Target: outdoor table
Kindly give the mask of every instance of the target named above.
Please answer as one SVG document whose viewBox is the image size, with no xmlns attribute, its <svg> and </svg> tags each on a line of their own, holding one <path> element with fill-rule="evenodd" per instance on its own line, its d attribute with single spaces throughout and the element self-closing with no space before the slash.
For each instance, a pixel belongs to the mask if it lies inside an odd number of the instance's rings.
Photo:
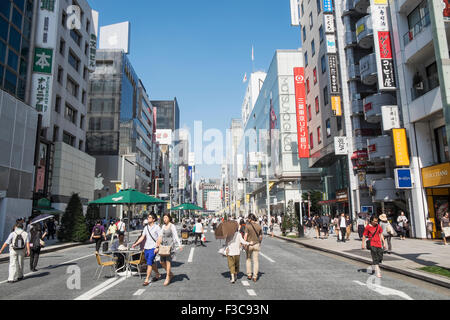
<svg viewBox="0 0 450 320">
<path fill-rule="evenodd" d="M 135 254 L 140 254 L 141 252 L 142 251 L 138 249 L 134 250 L 132 249 L 129 249 L 125 250 L 119 250 L 109 251 L 108 253 L 113 255 L 116 254 L 120 254 L 124 256 L 124 266 L 121 267 L 117 269 L 116 270 L 117 273 L 120 270 L 125 269 L 126 275 L 124 276 L 128 276 L 128 272 L 130 272 L 130 274 L 132 274 L 131 267 L 130 263 L 129 265 L 130 257 L 131 256 Z"/>
</svg>

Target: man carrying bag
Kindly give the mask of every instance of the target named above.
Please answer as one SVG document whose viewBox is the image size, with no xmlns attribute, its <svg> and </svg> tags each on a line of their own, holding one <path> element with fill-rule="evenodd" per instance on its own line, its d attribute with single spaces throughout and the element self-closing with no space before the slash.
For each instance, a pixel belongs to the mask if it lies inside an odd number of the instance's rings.
<svg viewBox="0 0 450 320">
<path fill-rule="evenodd" d="M 259 256 L 260 248 L 263 236 L 262 235 L 262 230 L 261 226 L 257 222 L 258 220 L 254 214 L 249 214 L 249 220 L 245 228 L 245 232 L 244 239 L 245 241 L 254 243 L 254 245 L 249 245 L 246 250 L 247 255 L 246 260 L 247 277 L 250 281 L 252 279 L 255 283 L 258 279 L 259 265 Z M 253 264 L 253 274 L 252 271 L 252 262 Z"/>
</svg>

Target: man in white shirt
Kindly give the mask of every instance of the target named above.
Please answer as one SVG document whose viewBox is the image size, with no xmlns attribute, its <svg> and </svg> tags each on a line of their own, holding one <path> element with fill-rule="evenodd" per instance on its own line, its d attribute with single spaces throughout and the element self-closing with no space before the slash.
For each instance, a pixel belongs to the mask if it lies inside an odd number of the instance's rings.
<svg viewBox="0 0 450 320">
<path fill-rule="evenodd" d="M 124 234 L 126 230 L 126 226 L 124 222 L 123 223 L 123 219 L 120 219 L 118 223 L 117 224 L 117 233 L 120 234 Z"/>
<path fill-rule="evenodd" d="M 202 236 L 204 232 L 203 226 L 201 222 L 202 221 L 200 217 L 195 225 L 195 245 L 197 245 L 197 241 L 199 237 L 200 239 L 201 245 L 205 247 L 206 247 L 202 240 Z"/>
<path fill-rule="evenodd" d="M 340 218 L 339 219 L 339 225 L 341 233 L 341 241 L 345 243 L 346 230 L 347 226 L 345 215 L 346 214 L 342 213 Z"/>
<path fill-rule="evenodd" d="M 9 270 L 8 283 L 14 283 L 23 280 L 24 277 L 23 272 L 23 266 L 25 255 L 30 257 L 30 251 L 29 238 L 28 233 L 23 230 L 23 224 L 17 223 L 15 226 L 14 230 L 8 237 L 6 241 L 0 250 L 0 255 L 9 244 L 10 254 L 10 261 Z M 17 245 L 19 247 L 14 247 Z"/>
<path fill-rule="evenodd" d="M 145 280 L 143 286 L 148 286 L 151 275 L 152 269 L 156 275 L 151 281 L 155 281 L 159 280 L 161 276 L 158 271 L 157 265 L 154 261 L 155 257 L 159 250 L 159 246 L 161 241 L 159 239 L 162 235 L 162 231 L 160 227 L 155 223 L 157 219 L 155 214 L 151 213 L 148 217 L 148 225 L 145 227 L 141 236 L 132 246 L 133 249 L 145 240 L 144 252 L 147 263 L 147 275 Z"/>
</svg>

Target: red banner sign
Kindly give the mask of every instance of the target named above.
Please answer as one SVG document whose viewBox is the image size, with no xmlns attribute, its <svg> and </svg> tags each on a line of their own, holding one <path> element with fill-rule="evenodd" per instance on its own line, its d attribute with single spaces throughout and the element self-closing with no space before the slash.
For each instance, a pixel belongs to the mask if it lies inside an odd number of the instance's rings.
<svg viewBox="0 0 450 320">
<path fill-rule="evenodd" d="M 296 112 L 298 144 L 299 158 L 309 158 L 310 156 L 308 131 L 307 122 L 306 98 L 305 81 L 304 72 L 304 68 L 294 68 L 295 95 L 296 107 Z"/>
</svg>

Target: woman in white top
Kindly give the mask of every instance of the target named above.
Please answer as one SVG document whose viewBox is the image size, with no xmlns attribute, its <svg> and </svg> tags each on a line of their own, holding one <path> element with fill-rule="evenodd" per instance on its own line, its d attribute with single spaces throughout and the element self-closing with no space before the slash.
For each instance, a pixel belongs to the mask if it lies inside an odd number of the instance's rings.
<svg viewBox="0 0 450 320">
<path fill-rule="evenodd" d="M 408 222 L 408 220 L 403 211 L 401 211 L 400 214 L 397 219 L 397 223 L 399 228 L 400 238 L 401 240 L 405 240 L 406 230 L 406 225 Z"/>
<path fill-rule="evenodd" d="M 231 283 L 235 283 L 239 270 L 240 261 L 241 245 L 252 245 L 255 243 L 245 241 L 242 236 L 240 232 L 238 232 L 239 225 L 236 223 L 235 229 L 233 234 L 226 239 L 226 249 L 227 258 L 231 276 Z"/>
<path fill-rule="evenodd" d="M 169 256 L 160 256 L 160 262 L 163 268 L 167 271 L 166 275 L 166 279 L 164 283 L 164 287 L 168 285 L 174 276 L 171 270 L 171 264 L 173 257 L 174 259 L 175 251 L 174 247 L 175 243 L 182 251 L 182 245 L 177 233 L 176 227 L 171 223 L 172 219 L 169 214 L 164 214 L 163 219 L 162 233 L 159 240 L 162 246 L 170 246 L 171 248 Z"/>
<path fill-rule="evenodd" d="M 195 225 L 195 245 L 197 245 L 197 241 L 199 237 L 200 239 L 201 245 L 206 247 L 202 240 L 202 236 L 204 232 L 204 230 L 201 218 L 200 217 L 197 221 L 197 222 Z"/>
</svg>

